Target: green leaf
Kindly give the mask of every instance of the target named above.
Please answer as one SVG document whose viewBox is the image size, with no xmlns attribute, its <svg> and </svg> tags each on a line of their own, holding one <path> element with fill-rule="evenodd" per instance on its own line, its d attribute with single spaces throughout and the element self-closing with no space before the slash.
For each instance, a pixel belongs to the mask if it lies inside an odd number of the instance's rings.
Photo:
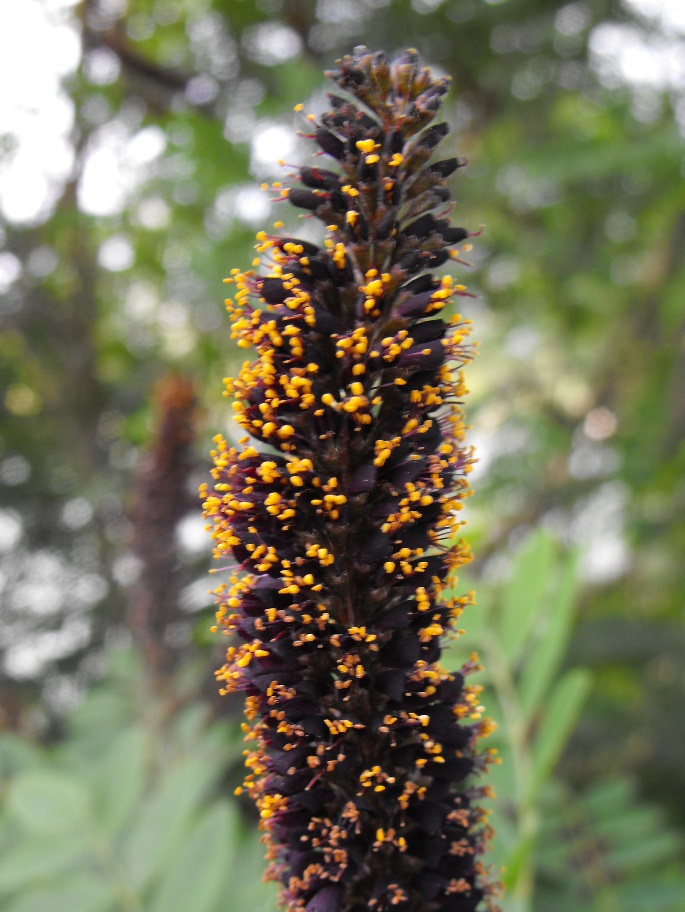
<svg viewBox="0 0 685 912">
<path fill-rule="evenodd" d="M 0 891 L 8 893 L 27 886 L 34 882 L 58 875 L 84 858 L 86 843 L 85 834 L 81 833 L 73 836 L 54 838 L 31 838 L 23 841 L 5 852 L 0 861 Z"/>
<path fill-rule="evenodd" d="M 513 849 L 507 857 L 504 864 L 504 869 L 503 884 L 507 890 L 513 890 L 522 874 L 528 873 L 530 860 L 535 846 L 535 837 L 531 835 L 519 837 Z"/>
<path fill-rule="evenodd" d="M 177 846 L 186 836 L 187 827 L 209 786 L 218 774 L 219 770 L 210 758 L 202 760 L 187 760 L 176 766 L 144 804 L 130 831 L 126 834 L 122 851 L 123 863 L 135 888 L 142 890 L 161 872 Z"/>
<path fill-rule="evenodd" d="M 555 542 L 552 536 L 545 530 L 537 530 L 525 541 L 516 558 L 511 578 L 504 591 L 498 625 L 498 639 L 503 651 L 513 665 L 516 660 L 538 611 L 548 580 L 554 557 Z"/>
<path fill-rule="evenodd" d="M 144 733 L 138 729 L 133 729 L 123 733 L 117 738 L 102 762 L 94 785 L 93 812 L 95 818 L 105 834 L 111 837 L 117 834 L 124 825 L 138 804 L 145 788 L 146 745 Z"/>
<path fill-rule="evenodd" d="M 253 828 L 243 833 L 238 850 L 233 857 L 229 870 L 231 889 L 231 909 L 255 912 L 277 912 L 277 888 L 273 882 L 265 882 L 263 878 L 264 864 L 264 847 L 260 842 L 257 833 Z M 221 904 L 213 912 L 225 912 L 227 904 L 224 899 Z"/>
<path fill-rule="evenodd" d="M 628 871 L 632 874 L 639 870 L 647 869 L 651 870 L 655 867 L 676 857 L 682 847 L 682 841 L 674 834 L 669 832 L 658 834 L 652 834 L 646 839 L 640 833 L 635 834 L 636 838 L 631 844 L 613 847 L 609 851 L 606 856 L 606 865 L 618 871 Z"/>
<path fill-rule="evenodd" d="M 634 799 L 634 787 L 628 779 L 622 778 L 611 780 L 603 780 L 594 784 L 587 794 L 583 797 L 583 802 L 588 811 L 595 817 L 599 819 L 608 817 L 625 810 L 626 806 L 630 807 L 631 803 Z"/>
<path fill-rule="evenodd" d="M 174 722 L 174 729 L 175 741 L 181 749 L 188 749 L 192 750 L 199 740 L 207 736 L 207 731 L 208 710 L 206 705 L 197 703 L 190 706 L 177 716 Z"/>
<path fill-rule="evenodd" d="M 22 829 L 14 817 L 8 813 L 5 802 L 0 802 L 0 857 L 23 836 Z"/>
<path fill-rule="evenodd" d="M 46 834 L 56 834 L 72 831 L 83 823 L 88 814 L 89 796 L 83 786 L 65 775 L 51 771 L 36 771 L 26 772 L 16 778 L 9 789 L 8 800 L 8 810 L 31 832 Z"/>
<path fill-rule="evenodd" d="M 83 703 L 78 706 L 70 716 L 71 741 L 83 752 L 87 751 L 93 756 L 97 756 L 110 742 L 112 731 L 124 729 L 130 722 L 128 707 L 120 688 L 112 688 L 98 687 L 88 694 Z"/>
<path fill-rule="evenodd" d="M 555 594 L 540 620 L 546 627 L 530 657 L 526 659 L 521 675 L 519 689 L 521 704 L 525 714 L 529 718 L 537 709 L 541 702 L 546 696 L 567 646 L 572 626 L 573 609 L 578 587 L 578 553 L 569 556 L 564 562 Z"/>
<path fill-rule="evenodd" d="M 618 777 L 596 784 L 583 795 L 578 795 L 553 780 L 541 795 L 539 806 L 541 826 L 536 857 L 540 871 L 535 892 L 535 910 L 581 909 L 591 896 L 593 901 L 589 906 L 596 912 L 644 912 L 678 912 L 685 907 L 685 881 L 679 868 L 682 841 L 667 824 L 658 808 L 641 803 L 630 780 Z"/>
<path fill-rule="evenodd" d="M 10 778 L 18 772 L 38 767 L 43 764 L 43 755 L 39 749 L 25 740 L 12 733 L 2 733 L 0 737 L 0 780 Z"/>
<path fill-rule="evenodd" d="M 488 626 L 488 620 L 491 615 L 493 599 L 492 593 L 483 588 L 478 591 L 475 604 L 466 607 L 459 621 L 459 626 L 465 628 L 468 639 L 468 652 L 472 650 L 473 646 L 480 646 L 483 634 Z M 458 592 L 463 595 L 469 590 L 460 586 Z"/>
<path fill-rule="evenodd" d="M 101 877 L 87 871 L 71 873 L 58 883 L 23 894 L 3 907 L 3 912 L 116 912 L 123 908 L 116 903 L 112 886 Z"/>
<path fill-rule="evenodd" d="M 685 905 L 685 881 L 668 883 L 661 880 L 617 887 L 621 912 L 665 912 L 681 912 Z"/>
<path fill-rule="evenodd" d="M 532 748 L 533 766 L 528 786 L 528 800 L 537 793 L 553 769 L 574 726 L 591 686 L 591 675 L 586 669 L 572 669 L 563 676 L 552 692 L 538 733 Z"/>
<path fill-rule="evenodd" d="M 236 828 L 235 809 L 225 801 L 215 803 L 188 833 L 180 852 L 171 860 L 164 879 L 155 893 L 149 905 L 150 912 L 207 912 L 211 912 L 219 900 L 226 882 L 227 863 L 233 854 Z"/>
<path fill-rule="evenodd" d="M 631 842 L 635 839 L 635 834 L 639 834 L 640 841 L 647 835 L 661 829 L 663 825 L 662 815 L 656 808 L 636 806 L 623 809 L 618 809 L 609 816 L 597 816 L 594 822 L 595 827 L 603 840 L 611 840 L 620 844 L 626 841 Z"/>
</svg>

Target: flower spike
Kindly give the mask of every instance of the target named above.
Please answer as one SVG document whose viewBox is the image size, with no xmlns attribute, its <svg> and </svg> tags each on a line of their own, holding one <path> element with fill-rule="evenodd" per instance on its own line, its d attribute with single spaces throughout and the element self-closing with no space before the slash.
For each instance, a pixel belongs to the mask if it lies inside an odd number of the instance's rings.
<svg viewBox="0 0 685 912">
<path fill-rule="evenodd" d="M 434 161 L 432 155 L 449 128 L 434 122 L 449 84 L 421 66 L 413 50 L 394 60 L 360 47 L 326 75 L 339 87 L 311 136 L 325 162 L 299 168 L 299 185 L 282 191 L 289 201 L 326 225 L 324 245 L 281 235 L 258 234 L 258 251 L 271 261 L 262 271 L 234 272 L 236 295 L 227 304 L 237 345 L 257 353 L 227 385 L 244 435 L 238 448 L 217 436 L 213 491 L 204 490 L 206 516 L 212 520 L 216 554 L 237 566 L 229 587 L 219 587 L 218 623 L 233 638 L 219 676 L 224 690 L 245 692 L 248 740 L 246 788 L 257 803 L 269 860 L 268 876 L 278 881 L 287 912 L 464 912 L 493 907 L 492 892 L 481 858 L 490 833 L 479 800 L 488 793 L 470 779 L 486 767 L 490 754 L 476 743 L 492 726 L 481 717 L 477 688 L 464 683 L 473 663 L 451 674 L 439 665 L 442 645 L 471 596 L 450 597 L 454 571 L 470 560 L 469 545 L 456 538 L 472 460 L 460 404 L 467 390 L 457 369 L 470 360 L 469 321 L 440 314 L 465 288 L 429 272 L 447 261 L 469 232 L 450 225 L 447 177 L 463 163 L 456 158 Z"/>
</svg>

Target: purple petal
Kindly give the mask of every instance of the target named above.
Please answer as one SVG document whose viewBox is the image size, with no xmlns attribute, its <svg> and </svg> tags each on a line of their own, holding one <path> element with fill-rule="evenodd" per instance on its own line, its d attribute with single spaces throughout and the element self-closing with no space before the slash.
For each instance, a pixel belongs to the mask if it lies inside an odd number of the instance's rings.
<svg viewBox="0 0 685 912">
<path fill-rule="evenodd" d="M 317 892 L 309 901 L 306 906 L 306 912 L 336 912 L 340 909 L 342 898 L 342 887 L 331 885 L 327 885 Z"/>
</svg>

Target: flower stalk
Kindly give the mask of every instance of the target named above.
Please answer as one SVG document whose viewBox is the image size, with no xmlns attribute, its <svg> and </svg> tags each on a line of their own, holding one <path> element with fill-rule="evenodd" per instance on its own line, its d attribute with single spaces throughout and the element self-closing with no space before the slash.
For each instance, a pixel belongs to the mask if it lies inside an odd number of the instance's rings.
<svg viewBox="0 0 685 912">
<path fill-rule="evenodd" d="M 491 759 L 477 744 L 491 726 L 481 715 L 477 688 L 464 683 L 476 660 L 452 674 L 440 666 L 441 649 L 472 596 L 450 597 L 456 570 L 470 560 L 469 546 L 458 537 L 472 462 L 461 406 L 466 389 L 459 369 L 471 359 L 468 319 L 440 315 L 466 288 L 430 272 L 458 255 L 469 232 L 450 225 L 447 179 L 463 162 L 455 158 L 433 161 L 434 151 L 449 129 L 434 121 L 448 88 L 448 79 L 434 78 L 411 51 L 394 60 L 359 47 L 327 75 L 337 86 L 328 112 L 312 122 L 311 138 L 329 167 L 303 166 L 279 195 L 324 224 L 323 245 L 279 234 L 258 234 L 261 269 L 231 274 L 237 292 L 227 304 L 237 345 L 257 353 L 226 386 L 244 434 L 238 446 L 216 437 L 213 491 L 204 490 L 205 512 L 212 524 L 216 555 L 236 567 L 229 584 L 218 587 L 218 623 L 232 639 L 219 676 L 223 691 L 245 692 L 248 742 L 246 788 L 258 805 L 269 864 L 267 876 L 278 881 L 287 912 L 440 912 L 470 912 L 492 906 L 492 891 L 481 857 L 490 834 L 480 801 L 489 791 L 471 781 Z"/>
</svg>

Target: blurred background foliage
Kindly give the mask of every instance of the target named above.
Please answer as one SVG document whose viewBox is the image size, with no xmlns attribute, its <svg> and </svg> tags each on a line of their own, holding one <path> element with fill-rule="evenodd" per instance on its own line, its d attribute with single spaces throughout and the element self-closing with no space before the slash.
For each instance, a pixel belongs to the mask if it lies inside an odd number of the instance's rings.
<svg viewBox="0 0 685 912">
<path fill-rule="evenodd" d="M 685 643 L 681 614 L 685 589 L 685 15 L 678 0 L 220 0 L 27 0 L 3 13 L 2 130 L 0 137 L 0 646 L 1 908 L 13 912 L 264 909 L 271 894 L 250 873 L 261 869 L 252 813 L 228 797 L 241 778 L 240 705 L 217 698 L 211 674 L 223 647 L 210 635 L 209 548 L 196 497 L 214 432 L 233 433 L 220 379 L 244 360 L 230 341 L 221 283 L 232 267 L 250 265 L 255 230 L 281 218 L 301 235 L 309 226 L 269 200 L 259 185 L 284 176 L 278 160 L 303 161 L 307 122 L 292 106 L 318 111 L 326 104 L 321 71 L 358 43 L 392 52 L 414 45 L 429 65 L 455 79 L 445 114 L 454 128 L 442 150 L 470 159 L 455 179 L 456 223 L 484 229 L 459 276 L 476 295 L 463 309 L 473 320 L 481 354 L 470 369 L 469 416 L 480 459 L 466 518 L 476 559 L 462 585 L 478 589 L 480 605 L 468 611 L 453 660 L 477 647 L 486 666 L 484 703 L 501 724 L 493 740 L 505 761 L 495 769 L 496 864 L 506 864 L 507 911 L 683 909 L 682 838 L 685 820 Z M 205 892 L 185 896 L 190 870 Z"/>
</svg>

